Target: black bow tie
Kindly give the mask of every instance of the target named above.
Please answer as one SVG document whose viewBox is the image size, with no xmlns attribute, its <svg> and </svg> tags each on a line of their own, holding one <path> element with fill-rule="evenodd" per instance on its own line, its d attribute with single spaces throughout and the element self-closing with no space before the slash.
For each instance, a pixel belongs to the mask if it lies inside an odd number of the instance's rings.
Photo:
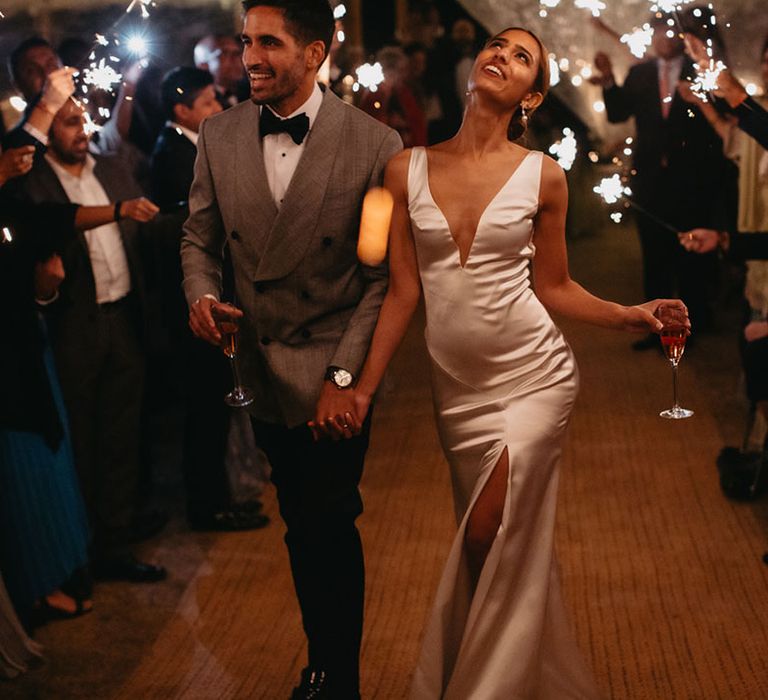
<svg viewBox="0 0 768 700">
<path fill-rule="evenodd" d="M 288 133 L 297 145 L 301 145 L 309 130 L 309 118 L 306 113 L 302 113 L 291 118 L 286 119 L 282 119 L 275 115 L 267 106 L 262 108 L 259 125 L 260 134 L 262 138 L 267 135 L 271 134 Z"/>
</svg>

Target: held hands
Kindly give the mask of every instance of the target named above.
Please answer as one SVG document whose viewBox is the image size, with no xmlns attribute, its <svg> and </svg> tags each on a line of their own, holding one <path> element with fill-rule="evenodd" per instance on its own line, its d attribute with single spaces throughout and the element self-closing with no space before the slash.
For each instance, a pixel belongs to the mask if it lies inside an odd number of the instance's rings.
<svg viewBox="0 0 768 700">
<path fill-rule="evenodd" d="M 47 76 L 43 89 L 40 104 L 45 110 L 54 115 L 63 107 L 66 102 L 75 92 L 74 76 L 78 73 L 76 69 L 71 67 L 64 67 L 54 71 Z"/>
<path fill-rule="evenodd" d="M 661 331 L 663 325 L 657 316 L 659 308 L 663 306 L 679 309 L 685 313 L 685 325 L 689 336 L 691 325 L 687 315 L 687 308 L 681 300 L 677 299 L 657 299 L 643 304 L 626 308 L 626 315 L 624 321 L 624 330 L 637 333 L 657 333 Z"/>
<path fill-rule="evenodd" d="M 331 381 L 325 381 L 317 406 L 314 420 L 307 422 L 315 441 L 327 438 L 334 440 L 347 439 L 360 434 L 370 406 L 371 399 L 352 388 L 344 389 L 338 389 Z"/>
<path fill-rule="evenodd" d="M 218 330 L 212 315 L 212 308 L 218 308 L 223 313 L 235 318 L 242 318 L 245 313 L 230 304 L 225 304 L 205 296 L 195 301 L 190 308 L 189 321 L 189 326 L 195 336 L 215 346 L 219 346 L 222 338 Z"/>
<path fill-rule="evenodd" d="M 32 168 L 35 150 L 34 146 L 30 145 L 17 148 L 10 149 L 2 153 L 0 157 L 0 187 L 9 180 L 26 174 Z"/>
<path fill-rule="evenodd" d="M 138 198 L 124 201 L 121 205 L 120 210 L 120 214 L 122 218 L 128 218 L 141 223 L 146 223 L 153 220 L 160 211 L 156 205 L 145 197 Z"/>
</svg>

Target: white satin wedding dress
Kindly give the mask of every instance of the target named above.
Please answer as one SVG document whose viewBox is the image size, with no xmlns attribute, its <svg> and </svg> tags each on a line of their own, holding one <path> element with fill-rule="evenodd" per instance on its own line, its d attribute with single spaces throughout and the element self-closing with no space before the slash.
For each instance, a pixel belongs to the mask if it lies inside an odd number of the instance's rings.
<svg viewBox="0 0 768 700">
<path fill-rule="evenodd" d="M 418 148 L 412 150 L 408 179 L 409 210 L 427 311 L 426 341 L 432 361 L 436 414 L 442 445 L 450 465 L 459 528 L 445 566 L 427 626 L 411 692 L 413 700 L 593 700 L 600 696 L 572 639 L 559 590 L 553 546 L 559 463 L 563 437 L 578 387 L 577 368 L 570 349 L 531 288 L 530 269 L 534 253 L 533 220 L 538 208 L 542 153 L 530 152 L 484 211 L 464 267 L 447 221 L 430 192 L 426 150 Z M 475 588 L 473 592 L 464 551 L 465 528 L 472 506 L 506 447 L 510 466 L 502 521 Z"/>
</svg>

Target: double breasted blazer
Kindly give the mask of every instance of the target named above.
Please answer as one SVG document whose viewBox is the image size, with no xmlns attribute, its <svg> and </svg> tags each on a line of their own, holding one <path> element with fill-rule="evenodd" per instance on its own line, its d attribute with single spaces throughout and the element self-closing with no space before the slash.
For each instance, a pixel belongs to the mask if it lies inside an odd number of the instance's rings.
<svg viewBox="0 0 768 700">
<path fill-rule="evenodd" d="M 357 374 L 365 358 L 387 286 L 387 266 L 367 267 L 358 262 L 356 250 L 362 201 L 369 188 L 381 184 L 385 164 L 403 147 L 398 134 L 326 90 L 319 113 L 307 137 L 306 146 L 279 211 L 268 185 L 259 130 L 259 108 L 249 100 L 205 121 L 200 129 L 194 181 L 190 193 L 190 215 L 185 225 L 181 248 L 185 292 L 189 305 L 205 294 L 220 295 L 222 248 L 228 242 L 235 274 L 236 303 L 246 314 L 240 333 L 239 363 L 244 382 L 256 391 L 257 397 L 249 411 L 262 420 L 294 427 L 313 417 L 327 367 L 335 364 Z"/>
</svg>

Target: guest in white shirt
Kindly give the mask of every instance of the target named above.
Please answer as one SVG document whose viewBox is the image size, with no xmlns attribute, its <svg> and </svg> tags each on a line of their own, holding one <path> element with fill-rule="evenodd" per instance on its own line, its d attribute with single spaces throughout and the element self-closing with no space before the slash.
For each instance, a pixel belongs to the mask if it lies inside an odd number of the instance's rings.
<svg viewBox="0 0 768 700">
<path fill-rule="evenodd" d="M 142 345 L 143 289 L 138 222 L 153 220 L 159 209 L 146 198 L 118 161 L 89 154 L 89 137 L 85 131 L 85 116 L 81 106 L 69 99 L 55 116 L 48 137 L 48 151 L 20 184 L 20 194 L 33 202 L 69 202 L 112 209 L 115 221 L 81 233 L 62 253 L 67 278 L 60 289 L 60 298 L 49 307 L 51 338 L 68 413 L 76 465 L 93 529 L 93 564 L 96 577 L 155 582 L 165 577 L 165 569 L 137 561 L 127 548 L 135 513 L 136 490 L 139 473 L 140 422 L 144 375 L 144 354 Z"/>
</svg>

